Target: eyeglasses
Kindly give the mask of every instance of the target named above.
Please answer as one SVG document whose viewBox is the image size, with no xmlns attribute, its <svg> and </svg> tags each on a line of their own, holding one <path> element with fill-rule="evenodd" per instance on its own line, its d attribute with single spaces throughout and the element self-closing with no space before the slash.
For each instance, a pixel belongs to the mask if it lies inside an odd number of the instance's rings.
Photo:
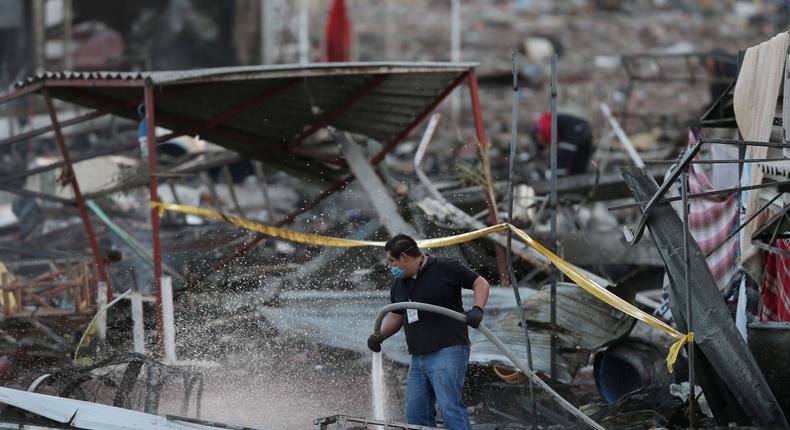
<svg viewBox="0 0 790 430">
<path fill-rule="evenodd" d="M 414 244 L 399 253 L 399 255 L 397 259 L 391 256 L 391 250 L 388 254 L 386 264 L 390 265 L 390 258 L 392 258 L 392 260 L 396 260 L 400 258 L 400 256 L 401 256 L 406 253 L 412 249 L 417 245 L 415 244 Z"/>
<path fill-rule="evenodd" d="M 413 245 L 406 249 L 402 251 L 401 251 L 400 255 L 402 255 L 406 253 L 412 249 L 416 246 L 416 245 L 417 244 Z"/>
</svg>

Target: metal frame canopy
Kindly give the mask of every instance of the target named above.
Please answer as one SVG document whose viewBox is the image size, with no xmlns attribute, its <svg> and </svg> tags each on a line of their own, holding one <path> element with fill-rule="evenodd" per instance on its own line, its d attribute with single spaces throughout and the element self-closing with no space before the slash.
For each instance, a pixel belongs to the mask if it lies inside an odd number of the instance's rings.
<svg viewBox="0 0 790 430">
<path fill-rule="evenodd" d="M 44 72 L 16 83 L 17 91 L 48 88 L 51 97 L 135 120 L 141 120 L 136 107 L 143 101 L 140 89 L 148 82 L 153 86 L 156 99 L 156 125 L 181 134 L 192 134 L 252 158 L 289 170 L 336 180 L 346 174 L 345 163 L 335 144 L 317 138 L 316 133 L 323 128 L 330 127 L 367 136 L 384 145 L 371 161 L 377 163 L 404 138 L 454 88 L 473 72 L 476 63 L 394 63 L 336 63 L 216 68 L 179 71 L 139 72 Z"/>
<path fill-rule="evenodd" d="M 17 82 L 14 91 L 0 96 L 0 105 L 30 94 L 42 95 L 52 124 L 0 140 L 0 148 L 52 132 L 62 157 L 63 177 L 70 182 L 91 247 L 99 280 L 107 285 L 108 296 L 112 295 L 109 279 L 73 166 L 73 162 L 62 129 L 107 115 L 115 115 L 141 121 L 140 111 L 145 113 L 148 155 L 148 183 L 151 202 L 158 202 L 157 144 L 181 135 L 199 135 L 204 139 L 237 152 L 243 157 L 253 158 L 282 169 L 328 180 L 330 185 L 312 201 L 297 208 L 276 225 L 286 224 L 330 195 L 345 188 L 355 178 L 347 169 L 336 144 L 317 137 L 316 132 L 329 127 L 367 136 L 381 143 L 381 149 L 368 160 L 376 165 L 416 127 L 462 82 L 468 81 L 476 140 L 483 155 L 488 144 L 484 129 L 474 63 L 401 62 L 336 63 L 216 68 L 180 71 L 140 72 L 45 72 Z M 161 334 L 163 326 L 162 293 L 162 270 L 158 211 L 151 206 L 151 222 L 155 288 L 157 297 L 157 324 Z M 59 119 L 52 99 L 58 99 L 96 110 L 66 119 Z M 259 234 L 211 266 L 209 274 L 256 246 L 265 237 Z M 492 226 L 498 223 L 493 193 L 488 191 L 486 199 Z M 497 247 L 500 274 L 504 273 L 504 253 Z M 119 151 L 138 147 L 136 139 L 119 147 Z M 170 133 L 156 137 L 156 127 L 170 129 Z"/>
</svg>

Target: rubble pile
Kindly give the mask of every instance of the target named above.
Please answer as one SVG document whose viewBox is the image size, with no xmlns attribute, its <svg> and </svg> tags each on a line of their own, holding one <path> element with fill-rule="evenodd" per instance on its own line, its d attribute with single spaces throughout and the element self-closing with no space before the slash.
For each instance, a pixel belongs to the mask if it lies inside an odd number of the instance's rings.
<svg viewBox="0 0 790 430">
<path fill-rule="evenodd" d="M 39 0 L 19 13 L 45 51 L 20 66 L 9 60 L 1 76 L 8 84 L 0 127 L 0 369 L 0 423 L 56 426 L 90 422 L 99 429 L 107 416 L 162 426 L 224 428 L 218 421 L 264 428 L 357 428 L 385 423 L 371 416 L 370 354 L 365 345 L 380 309 L 391 302 L 392 276 L 381 243 L 398 233 L 439 241 L 423 251 L 461 261 L 492 284 L 481 329 L 473 330 L 464 396 L 474 428 L 675 428 L 728 426 L 787 427 L 787 372 L 782 369 L 788 327 L 787 154 L 782 103 L 787 49 L 787 15 L 782 2 L 632 1 L 487 1 L 441 2 L 345 0 L 354 35 L 348 63 L 323 63 L 327 7 L 324 3 L 185 0 L 107 10 L 100 1 L 46 8 L 55 15 L 42 20 Z M 387 421 L 402 422 L 410 355 L 400 331 L 383 345 Z M 460 52 L 451 49 L 453 3 L 460 4 Z M 556 102 L 557 164 L 551 164 L 550 102 Z M 552 88 L 552 56 L 558 56 L 557 87 Z M 463 292 L 464 310 L 476 304 L 474 293 Z"/>
</svg>

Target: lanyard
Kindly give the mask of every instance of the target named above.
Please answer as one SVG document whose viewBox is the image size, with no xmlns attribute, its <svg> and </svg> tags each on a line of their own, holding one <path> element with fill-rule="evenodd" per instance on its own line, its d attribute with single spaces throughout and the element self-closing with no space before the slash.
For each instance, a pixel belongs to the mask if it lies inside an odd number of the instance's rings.
<svg viewBox="0 0 790 430">
<path fill-rule="evenodd" d="M 427 266 L 429 256 L 425 256 L 425 263 L 426 264 L 422 265 L 422 259 L 421 262 L 421 266 L 417 273 L 417 277 L 415 278 L 402 279 L 403 284 L 405 289 L 407 293 L 408 301 L 413 301 L 414 290 L 415 290 L 417 280 L 420 274 L 424 271 Z M 407 288 L 407 283 L 410 279 L 411 283 L 411 288 Z"/>
</svg>

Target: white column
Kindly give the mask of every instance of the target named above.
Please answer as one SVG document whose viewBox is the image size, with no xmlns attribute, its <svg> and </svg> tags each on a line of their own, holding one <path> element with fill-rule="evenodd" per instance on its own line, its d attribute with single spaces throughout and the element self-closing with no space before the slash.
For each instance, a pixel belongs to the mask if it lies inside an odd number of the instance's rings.
<svg viewBox="0 0 790 430">
<path fill-rule="evenodd" d="M 133 325 L 133 343 L 134 351 L 138 353 L 145 353 L 144 324 L 144 319 L 142 295 L 139 291 L 134 291 L 131 295 L 131 310 Z"/>
<path fill-rule="evenodd" d="M 309 0 L 299 0 L 298 4 L 299 22 L 299 35 L 298 39 L 299 53 L 299 60 L 300 64 L 305 64 L 310 63 L 310 52 L 309 29 Z"/>
<path fill-rule="evenodd" d="M 450 56 L 451 62 L 457 63 L 461 61 L 461 43 L 460 0 L 451 0 L 451 13 L 450 17 L 451 21 L 451 49 Z M 457 123 L 460 119 L 460 91 L 453 91 L 451 95 L 451 117 L 453 121 Z"/>
<path fill-rule="evenodd" d="M 275 51 L 275 37 L 276 33 L 275 26 L 275 6 L 273 3 L 274 0 L 260 0 L 260 11 L 261 13 L 260 20 L 261 52 L 261 60 L 262 64 L 273 64 L 276 58 Z"/>
<path fill-rule="evenodd" d="M 107 319 L 107 311 L 100 311 L 97 317 L 97 332 L 98 340 L 103 345 L 106 339 Z M 107 303 L 107 284 L 103 281 L 98 281 L 97 286 L 97 309 L 102 310 Z"/>
<path fill-rule="evenodd" d="M 163 276 L 161 285 L 162 297 L 163 321 L 165 359 L 172 364 L 176 361 L 175 338 L 174 315 L 172 284 L 172 278 L 169 276 Z"/>
</svg>

